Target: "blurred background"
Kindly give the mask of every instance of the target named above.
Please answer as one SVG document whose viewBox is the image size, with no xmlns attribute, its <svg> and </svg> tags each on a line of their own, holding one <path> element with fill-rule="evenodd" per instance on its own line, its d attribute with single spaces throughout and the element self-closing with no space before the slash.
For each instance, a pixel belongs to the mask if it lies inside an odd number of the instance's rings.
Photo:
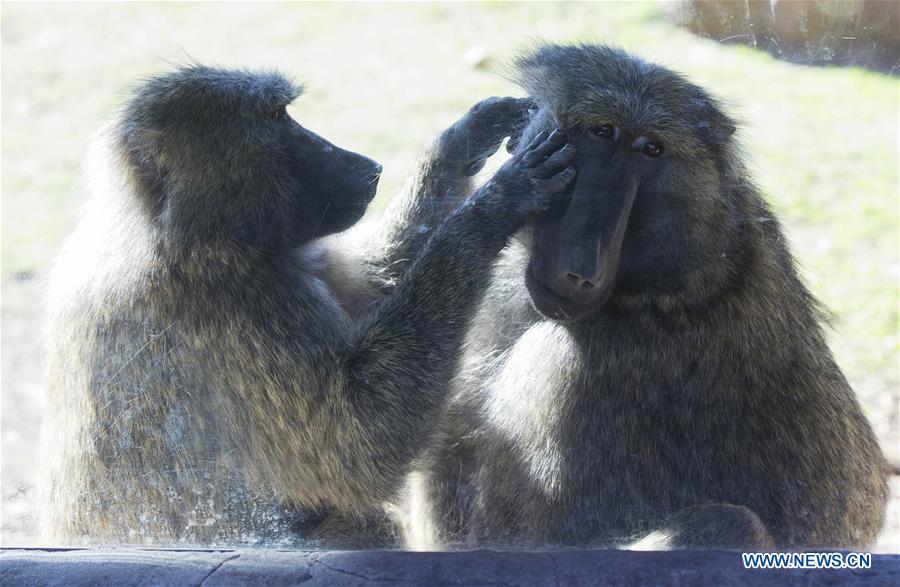
<svg viewBox="0 0 900 587">
<path fill-rule="evenodd" d="M 684 73 L 719 96 L 743 125 L 741 136 L 751 168 L 770 203 L 781 216 L 806 283 L 833 314 L 830 343 L 892 463 L 900 462 L 900 365 L 898 361 L 898 282 L 900 278 L 900 181 L 897 156 L 900 136 L 897 2 L 844 1 L 723 2 L 409 4 L 227 3 L 2 3 L 2 271 L 2 369 L 0 381 L 0 541 L 5 546 L 34 543 L 36 450 L 44 402 L 41 333 L 42 285 L 56 249 L 74 225 L 85 194 L 80 188 L 80 165 L 91 134 L 122 102 L 133 80 L 189 59 L 227 66 L 275 66 L 308 84 L 308 92 L 289 110 L 301 123 L 338 144 L 378 159 L 386 167 L 373 210 L 377 211 L 398 191 L 421 146 L 484 96 L 522 94 L 495 71 L 536 40 L 609 42 Z M 900 484 L 893 476 L 894 505 L 876 550 L 900 551 Z"/>
</svg>

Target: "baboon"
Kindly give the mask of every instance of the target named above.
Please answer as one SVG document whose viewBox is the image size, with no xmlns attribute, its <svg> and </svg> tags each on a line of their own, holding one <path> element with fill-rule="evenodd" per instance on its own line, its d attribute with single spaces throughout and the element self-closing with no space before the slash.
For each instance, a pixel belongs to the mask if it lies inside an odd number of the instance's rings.
<svg viewBox="0 0 900 587">
<path fill-rule="evenodd" d="M 402 483 L 412 460 L 433 432 L 466 328 L 489 278 L 489 267 L 511 234 L 561 192 L 574 175 L 564 134 L 542 134 L 503 166 L 469 201 L 437 224 L 423 245 L 421 222 L 430 218 L 429 208 L 413 205 L 426 188 L 461 183 L 501 142 L 527 107 L 521 99 L 491 99 L 477 106 L 439 140 L 430 160 L 430 181 L 414 185 L 401 214 L 383 232 L 396 240 L 369 260 L 326 239 L 358 222 L 375 192 L 381 167 L 369 158 L 341 149 L 299 125 L 285 111 L 302 90 L 279 74 L 191 65 L 145 80 L 114 122 L 96 159 L 109 165 L 98 172 L 86 213 L 56 262 L 48 295 L 49 403 L 45 457 L 48 470 L 44 510 L 49 538 L 65 541 L 148 543 L 291 543 L 313 534 L 326 516 L 352 517 L 379 507 Z M 400 280 L 390 281 L 378 269 L 401 261 L 412 241 L 422 247 Z"/>
<path fill-rule="evenodd" d="M 708 93 L 671 71 L 610 47 L 549 45 L 517 61 L 518 79 L 539 106 L 521 140 L 557 124 L 575 145 L 577 177 L 568 200 L 561 198 L 535 223 L 523 229 L 501 255 L 467 338 L 438 441 L 411 478 L 407 532 L 412 547 L 497 544 L 767 548 L 863 546 L 872 542 L 884 521 L 886 490 L 886 462 L 852 392 L 825 343 L 818 305 L 799 279 L 779 224 L 747 174 L 734 138 L 735 124 Z"/>
</svg>

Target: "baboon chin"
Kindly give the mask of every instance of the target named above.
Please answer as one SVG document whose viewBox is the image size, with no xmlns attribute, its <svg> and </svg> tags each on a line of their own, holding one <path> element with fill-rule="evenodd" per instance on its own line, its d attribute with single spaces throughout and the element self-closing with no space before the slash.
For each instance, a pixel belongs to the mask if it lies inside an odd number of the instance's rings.
<svg viewBox="0 0 900 587">
<path fill-rule="evenodd" d="M 798 277 L 781 228 L 743 166 L 735 138 L 736 124 L 707 92 L 675 73 L 608 46 L 548 46 L 518 60 L 519 80 L 538 106 L 520 140 L 559 124 L 575 147 L 577 177 L 568 192 L 503 252 L 468 335 L 438 439 L 412 485 L 408 537 L 412 545 L 627 545 L 645 535 L 664 533 L 672 546 L 725 546 L 745 548 L 857 547 L 872 543 L 883 523 L 887 491 L 885 462 L 865 417 L 825 342 L 816 302 Z"/>
<path fill-rule="evenodd" d="M 194 65 L 143 80 L 110 127 L 106 174 L 95 179 L 85 215 L 59 255 L 50 283 L 47 330 L 49 369 L 42 510 L 47 539 L 66 543 L 209 544 L 327 544 L 332 536 L 343 546 L 370 546 L 395 540 L 387 524 L 356 523 L 394 497 L 412 461 L 433 434 L 462 341 L 497 254 L 528 217 L 541 209 L 573 176 L 560 133 L 516 155 L 458 211 L 437 214 L 429 199 L 464 201 L 469 189 L 469 174 L 526 120 L 528 101 L 496 98 L 482 102 L 443 134 L 421 163 L 440 177 L 415 180 L 376 229 L 355 229 L 374 193 L 382 167 L 368 158 L 339 148 L 293 121 L 286 109 L 301 89 L 277 73 L 219 69 Z M 558 184 L 534 187 L 532 175 L 559 178 Z M 539 165 L 525 165 L 537 153 L 543 156 Z"/>
</svg>

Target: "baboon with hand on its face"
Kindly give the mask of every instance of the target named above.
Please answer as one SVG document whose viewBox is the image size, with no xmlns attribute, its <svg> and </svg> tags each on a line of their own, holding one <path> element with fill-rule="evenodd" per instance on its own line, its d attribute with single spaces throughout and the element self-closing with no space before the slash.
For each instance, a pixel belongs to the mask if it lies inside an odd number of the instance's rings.
<svg viewBox="0 0 900 587">
<path fill-rule="evenodd" d="M 86 213 L 56 262 L 48 302 L 49 387 L 44 514 L 48 536 L 64 541 L 155 543 L 254 543 L 290 540 L 313 531 L 325 513 L 353 517 L 390 500 L 435 425 L 465 331 L 489 278 L 489 268 L 511 234 L 548 203 L 575 176 L 563 134 L 539 135 L 462 206 L 437 224 L 401 279 L 385 280 L 381 270 L 404 259 L 431 212 L 414 204 L 428 194 L 413 188 L 394 224 L 384 230 L 396 240 L 369 255 L 341 249 L 341 238 L 323 239 L 357 223 L 374 194 L 381 167 L 368 158 L 340 149 L 296 123 L 285 111 L 300 89 L 278 74 L 191 66 L 151 78 L 141 85 L 113 125 L 99 160 L 109 166 L 96 175 Z M 496 149 L 527 107 L 522 100 L 494 99 L 479 104 L 438 143 L 430 162 L 437 184 L 458 183 Z"/>
<path fill-rule="evenodd" d="M 799 280 L 779 224 L 747 175 L 733 138 L 734 123 L 705 91 L 674 73 L 610 47 L 548 46 L 519 61 L 520 80 L 540 107 L 520 139 L 558 124 L 575 144 L 577 177 L 569 199 L 561 199 L 533 225 L 526 227 L 503 253 L 470 331 L 439 441 L 411 482 L 408 526 L 412 546 L 509 544 L 624 545 L 644 536 L 642 547 L 714 546 L 742 548 L 857 547 L 872 543 L 883 523 L 886 497 L 886 465 L 869 425 L 826 345 L 815 300 Z"/>
</svg>

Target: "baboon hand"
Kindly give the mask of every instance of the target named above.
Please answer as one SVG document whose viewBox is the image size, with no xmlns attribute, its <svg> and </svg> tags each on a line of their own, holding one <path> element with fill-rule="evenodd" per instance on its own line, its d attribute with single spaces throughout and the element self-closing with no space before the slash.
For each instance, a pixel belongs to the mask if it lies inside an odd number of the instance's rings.
<svg viewBox="0 0 900 587">
<path fill-rule="evenodd" d="M 523 132 L 538 109 L 537 103 L 531 98 L 522 99 L 524 110 L 520 111 L 520 116 L 516 121 L 513 131 L 509 134 L 509 139 L 506 144 L 506 149 L 509 154 L 515 153 Z"/>
<path fill-rule="evenodd" d="M 522 150 L 505 163 L 491 181 L 505 202 L 505 212 L 518 220 L 524 221 L 529 216 L 547 211 L 553 202 L 566 197 L 566 189 L 576 176 L 576 171 L 571 163 L 575 154 L 575 147 L 567 141 L 564 131 L 557 129 L 550 133 L 544 131 L 540 133 Z"/>
<path fill-rule="evenodd" d="M 464 176 L 473 176 L 484 167 L 487 159 L 497 151 L 505 137 L 510 137 L 510 141 L 514 146 L 535 108 L 534 102 L 529 98 L 492 97 L 481 101 L 472 107 L 465 116 L 447 130 L 440 139 L 440 147 L 446 160 L 451 161 Z"/>
</svg>

